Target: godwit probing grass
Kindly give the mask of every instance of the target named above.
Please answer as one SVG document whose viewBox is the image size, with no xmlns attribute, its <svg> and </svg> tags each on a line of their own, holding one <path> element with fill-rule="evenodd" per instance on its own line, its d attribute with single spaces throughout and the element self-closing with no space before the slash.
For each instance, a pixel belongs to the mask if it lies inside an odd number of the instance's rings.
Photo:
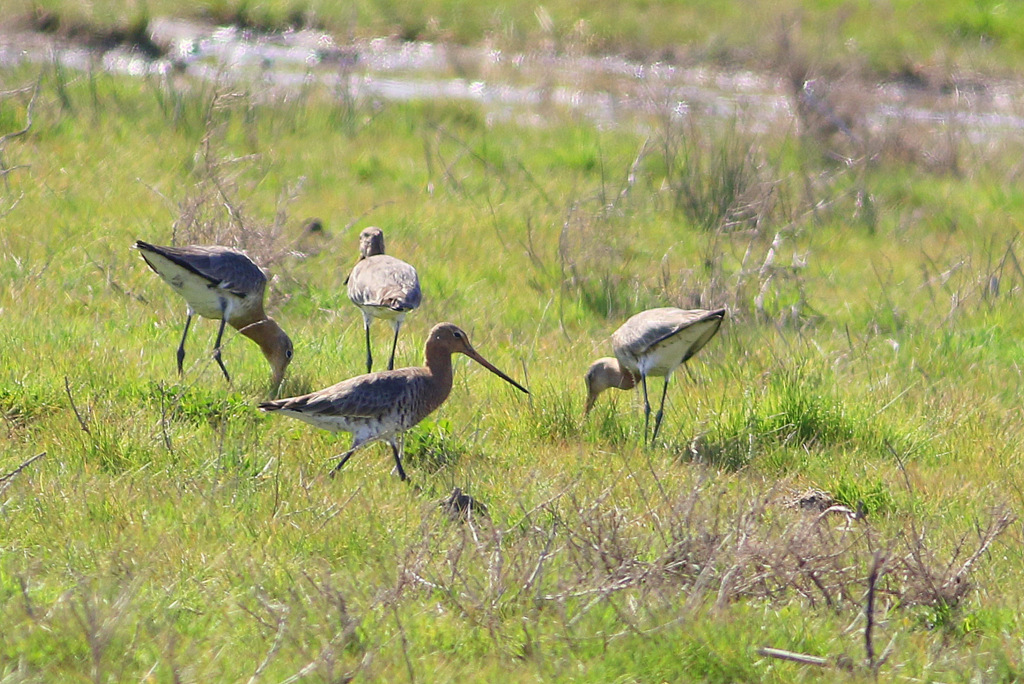
<svg viewBox="0 0 1024 684">
<path fill-rule="evenodd" d="M 521 391 L 529 392 L 482 357 L 471 345 L 465 332 L 452 323 L 440 323 L 431 329 L 425 345 L 425 366 L 404 368 L 361 375 L 306 395 L 260 403 L 259 408 L 268 412 L 277 411 L 332 432 L 344 431 L 353 434 L 350 448 L 339 456 L 339 462 L 331 472 L 332 477 L 360 447 L 383 439 L 391 446 L 400 480 L 407 480 L 401 461 L 401 453 L 396 438 L 434 411 L 446 400 L 452 388 L 453 376 L 451 356 L 457 352 L 468 356 Z"/>
<path fill-rule="evenodd" d="M 422 295 L 416 270 L 407 263 L 384 253 L 384 235 L 378 227 L 368 227 L 360 233 L 360 258 L 346 281 L 349 299 L 362 311 L 364 324 L 367 354 L 366 363 L 368 373 L 372 371 L 372 356 L 370 342 L 370 324 L 373 317 L 387 320 L 394 329 L 394 337 L 387 370 L 393 369 L 399 330 L 407 313 L 421 305 Z"/>
<path fill-rule="evenodd" d="M 635 387 L 638 376 L 643 389 L 645 421 L 645 444 L 649 425 L 650 408 L 646 380 L 648 376 L 663 376 L 665 381 L 651 442 L 656 438 L 662 421 L 665 397 L 672 372 L 699 351 L 718 331 L 725 316 L 725 309 L 709 310 L 689 310 L 667 307 L 643 311 L 630 318 L 610 336 L 615 357 L 600 358 L 592 364 L 585 375 L 588 393 L 584 416 L 589 413 L 600 393 L 609 388 L 628 390 Z"/>
<path fill-rule="evenodd" d="M 187 318 L 177 353 L 177 369 L 181 375 L 185 352 L 184 345 L 194 314 L 221 321 L 214 348 L 214 357 L 229 383 L 230 377 L 221 358 L 221 342 L 226 323 L 257 343 L 271 366 L 273 391 L 278 389 L 293 355 L 292 342 L 276 321 L 265 313 L 263 301 L 267 279 L 263 271 L 242 252 L 222 246 L 190 246 L 180 247 L 158 246 L 138 240 L 135 245 L 148 265 L 187 301 Z"/>
</svg>

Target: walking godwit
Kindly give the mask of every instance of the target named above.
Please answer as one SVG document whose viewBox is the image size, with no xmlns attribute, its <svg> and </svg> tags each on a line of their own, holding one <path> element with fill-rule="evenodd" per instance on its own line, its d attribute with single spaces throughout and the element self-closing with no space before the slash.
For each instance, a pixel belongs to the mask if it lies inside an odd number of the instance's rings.
<svg viewBox="0 0 1024 684">
<path fill-rule="evenodd" d="M 725 309 L 709 310 L 689 310 L 667 307 L 644 311 L 629 318 L 611 337 L 615 358 L 607 357 L 599 359 L 592 364 L 585 375 L 588 393 L 584 416 L 590 412 L 599 394 L 609 388 L 628 390 L 635 387 L 638 376 L 643 389 L 645 421 L 645 444 L 649 425 L 650 408 L 646 380 L 647 376 L 663 376 L 665 381 L 651 442 L 656 438 L 662 420 L 665 397 L 672 372 L 699 351 L 718 331 L 725 316 Z"/>
<path fill-rule="evenodd" d="M 432 328 L 425 345 L 425 366 L 404 368 L 361 375 L 306 395 L 260 403 L 259 408 L 266 412 L 277 411 L 331 432 L 345 431 L 352 434 L 352 443 L 349 449 L 339 456 L 340 460 L 330 474 L 332 478 L 358 448 L 380 440 L 385 441 L 391 446 L 400 480 L 407 480 L 396 438 L 434 411 L 446 400 L 452 388 L 453 376 L 451 356 L 457 352 L 468 356 L 521 391 L 529 392 L 482 357 L 471 345 L 465 332 L 452 323 L 440 323 Z"/>
<path fill-rule="evenodd" d="M 360 233 L 360 257 L 346 281 L 349 299 L 362 311 L 365 332 L 367 355 L 366 362 L 368 374 L 372 371 L 372 356 L 370 342 L 370 324 L 372 317 L 389 321 L 394 331 L 394 338 L 387 370 L 393 369 L 399 330 L 407 313 L 420 305 L 422 298 L 417 272 L 410 264 L 384 253 L 384 234 L 378 227 L 368 227 Z"/>
<path fill-rule="evenodd" d="M 185 353 L 184 346 L 193 315 L 221 320 L 214 348 L 214 357 L 229 383 L 230 377 L 221 358 L 221 342 L 226 323 L 257 343 L 271 366 L 274 393 L 279 386 L 293 355 L 292 342 L 275 320 L 265 314 L 263 300 L 267 279 L 262 270 L 240 251 L 220 246 L 188 246 L 182 247 L 156 246 L 139 240 L 135 244 L 147 264 L 187 301 L 187 318 L 177 353 L 177 369 L 181 375 Z"/>
</svg>

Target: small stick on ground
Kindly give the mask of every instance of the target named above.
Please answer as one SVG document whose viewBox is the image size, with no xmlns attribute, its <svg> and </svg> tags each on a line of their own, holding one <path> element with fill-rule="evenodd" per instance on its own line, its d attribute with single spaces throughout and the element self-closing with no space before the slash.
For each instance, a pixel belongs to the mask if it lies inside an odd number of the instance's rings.
<svg viewBox="0 0 1024 684">
<path fill-rule="evenodd" d="M 875 552 L 870 572 L 867 579 L 868 585 L 865 610 L 866 617 L 865 634 L 864 632 L 866 654 L 869 667 L 874 671 L 876 667 L 876 662 L 873 641 L 875 588 L 884 559 L 880 552 Z"/>
<path fill-rule="evenodd" d="M 74 401 L 70 386 L 68 377 L 65 375 L 65 390 L 70 402 L 70 404 L 82 430 L 88 435 L 92 437 L 90 428 L 78 409 Z"/>
<path fill-rule="evenodd" d="M 12 471 L 0 477 L 0 484 L 6 484 L 30 465 L 37 460 L 45 456 L 46 452 L 44 451 L 32 457 L 24 462 Z"/>
<path fill-rule="evenodd" d="M 758 649 L 758 654 L 762 656 L 795 662 L 802 664 L 818 666 L 824 667 L 828 665 L 828 659 L 823 657 L 807 655 L 779 649 L 767 647 L 762 647 Z"/>
</svg>

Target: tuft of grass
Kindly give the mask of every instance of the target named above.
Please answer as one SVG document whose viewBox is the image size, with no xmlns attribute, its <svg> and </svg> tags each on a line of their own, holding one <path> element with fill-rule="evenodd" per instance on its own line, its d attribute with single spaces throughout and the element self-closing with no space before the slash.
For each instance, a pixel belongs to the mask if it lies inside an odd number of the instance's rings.
<svg viewBox="0 0 1024 684">
<path fill-rule="evenodd" d="M 703 230 L 715 231 L 757 228 L 770 219 L 772 192 L 762 177 L 764 161 L 756 158 L 760 148 L 734 127 L 709 135 L 690 118 L 685 126 L 677 128 L 669 122 L 663 134 L 661 163 L 673 206 L 687 217 L 691 224 Z"/>
<path fill-rule="evenodd" d="M 404 460 L 410 465 L 431 474 L 453 467 L 463 459 L 471 456 L 469 449 L 461 443 L 453 433 L 453 427 L 449 420 L 434 420 L 427 418 L 404 434 Z"/>
</svg>

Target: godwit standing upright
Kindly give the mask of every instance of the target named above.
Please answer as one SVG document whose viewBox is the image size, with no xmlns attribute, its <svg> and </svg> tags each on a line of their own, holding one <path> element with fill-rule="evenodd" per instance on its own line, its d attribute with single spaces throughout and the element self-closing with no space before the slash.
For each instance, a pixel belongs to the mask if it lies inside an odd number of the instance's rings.
<svg viewBox="0 0 1024 684">
<path fill-rule="evenodd" d="M 523 392 L 529 392 L 482 357 L 471 345 L 465 332 L 452 323 L 440 323 L 432 328 L 425 345 L 425 366 L 403 368 L 358 376 L 306 395 L 260 403 L 259 408 L 265 411 L 277 411 L 331 432 L 346 431 L 353 435 L 351 447 L 339 456 L 340 460 L 330 474 L 334 475 L 358 448 L 383 439 L 391 446 L 399 476 L 403 480 L 407 479 L 401 461 L 401 453 L 395 439 L 434 411 L 446 400 L 452 388 L 453 376 L 451 356 L 457 352 L 468 356 Z"/>
<path fill-rule="evenodd" d="M 387 370 L 393 370 L 398 333 L 406 314 L 420 305 L 422 298 L 417 272 L 410 264 L 384 253 L 384 235 L 378 227 L 368 227 L 360 233 L 360 258 L 346 281 L 350 300 L 362 310 L 365 331 L 367 355 L 367 373 L 372 371 L 372 356 L 370 344 L 370 324 L 372 317 L 389 321 L 394 331 L 394 338 Z"/>
<path fill-rule="evenodd" d="M 650 408 L 646 380 L 647 376 L 664 376 L 665 382 L 651 442 L 656 438 L 662 420 L 665 397 L 672 372 L 699 351 L 718 331 L 725 316 L 725 309 L 709 310 L 689 310 L 667 307 L 643 311 L 633 316 L 614 332 L 611 338 L 615 358 L 607 357 L 599 359 L 592 364 L 585 375 L 588 392 L 585 415 L 591 410 L 599 394 L 608 388 L 633 389 L 639 376 L 643 390 L 645 419 L 645 444 L 649 425 Z"/>
<path fill-rule="evenodd" d="M 214 348 L 214 357 L 229 383 L 231 379 L 221 359 L 221 342 L 226 322 L 257 343 L 271 366 L 274 393 L 279 386 L 293 355 L 292 342 L 276 321 L 265 314 L 263 300 L 267 278 L 261 269 L 240 251 L 220 246 L 190 246 L 180 247 L 158 246 L 138 240 L 135 245 L 148 265 L 187 301 L 187 318 L 177 353 L 177 367 L 180 375 L 185 355 L 184 344 L 194 314 L 221 321 Z"/>
</svg>

